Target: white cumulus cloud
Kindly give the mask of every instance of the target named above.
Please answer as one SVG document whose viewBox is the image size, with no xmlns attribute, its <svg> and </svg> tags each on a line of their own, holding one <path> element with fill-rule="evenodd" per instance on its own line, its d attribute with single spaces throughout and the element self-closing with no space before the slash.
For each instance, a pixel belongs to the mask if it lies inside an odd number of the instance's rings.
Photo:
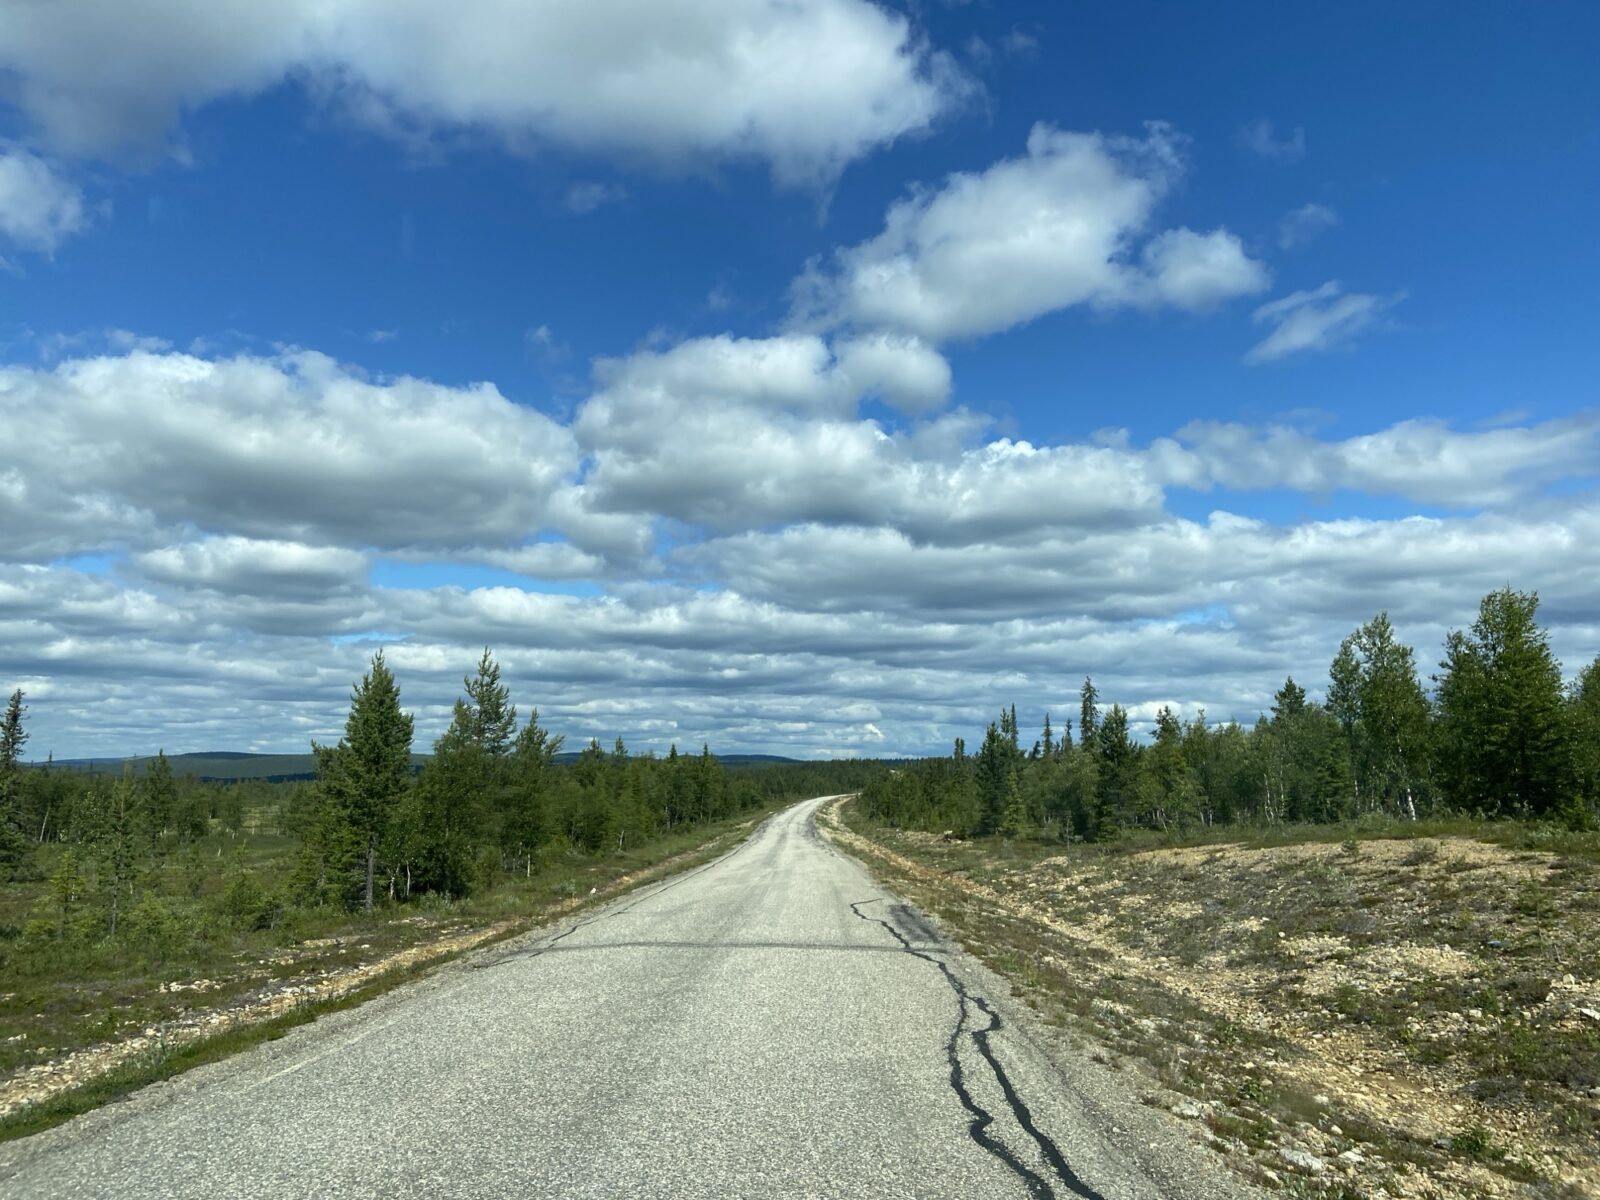
<svg viewBox="0 0 1600 1200">
<path fill-rule="evenodd" d="M 216 360 L 138 351 L 122 355 L 70 360 L 49 371 L 16 366 L 0 368 L 0 422 L 30 433 L 0 454 L 0 556 L 43 557 L 113 546 L 147 547 L 178 529 L 327 544 L 387 546 L 521 540 L 551 521 L 552 499 L 578 467 L 577 448 L 568 430 L 538 412 L 509 403 L 491 384 L 454 389 L 411 378 L 374 382 L 315 353 Z"/>
<path fill-rule="evenodd" d="M 965 96 L 970 86 L 947 57 L 929 50 L 904 16 L 868 0 L 599 0 L 582 4 L 531 4 L 516 0 L 465 0 L 447 6 L 424 0 L 165 0 L 132 5 L 111 0 L 58 0 L 48 4 L 10 5 L 0 29 L 0 68 L 14 73 L 16 100 L 56 145 L 71 152 L 104 153 L 132 143 L 149 145 L 172 132 L 183 113 L 222 97 L 255 94 L 286 79 L 299 80 L 376 129 L 415 142 L 437 131 L 481 131 L 515 148 L 532 139 L 673 162 L 730 156 L 766 159 L 780 178 L 796 183 L 824 179 L 874 148 L 925 128 Z"/>
<path fill-rule="evenodd" d="M 797 325 L 897 330 L 933 341 L 992 333 L 1077 304 L 1106 308 L 1139 305 L 1206 308 L 1228 298 L 1260 291 L 1267 285 L 1266 269 L 1246 255 L 1238 239 L 1223 228 L 1202 234 L 1182 227 L 1144 240 L 1157 204 L 1183 172 L 1182 139 L 1165 125 L 1152 125 L 1143 139 L 1062 131 L 1041 123 L 1030 132 L 1025 156 L 996 163 L 981 172 L 952 174 L 938 188 L 921 188 L 891 206 L 880 235 L 811 264 L 792 287 Z"/>
</svg>

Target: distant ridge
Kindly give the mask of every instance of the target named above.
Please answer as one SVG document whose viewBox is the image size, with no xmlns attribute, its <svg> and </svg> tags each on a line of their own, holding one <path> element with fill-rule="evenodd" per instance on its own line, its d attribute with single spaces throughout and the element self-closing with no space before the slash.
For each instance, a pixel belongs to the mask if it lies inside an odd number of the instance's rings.
<svg viewBox="0 0 1600 1200">
<path fill-rule="evenodd" d="M 230 751 L 210 751 L 167 755 L 174 776 L 193 776 L 204 782 L 233 782 L 251 780 L 270 782 L 287 782 L 314 779 L 314 761 L 311 754 L 264 754 Z M 100 757 L 53 760 L 51 769 L 94 774 L 120 775 L 125 766 L 131 767 L 135 776 L 144 776 L 154 755 L 128 758 Z M 716 756 L 726 766 L 755 765 L 804 761 L 781 756 L 758 754 L 731 754 Z M 555 762 L 566 764 L 577 762 L 582 752 L 565 752 L 556 756 Z M 413 770 L 419 770 L 431 756 L 412 754 Z M 47 764 L 40 760 L 26 765 L 42 769 Z"/>
<path fill-rule="evenodd" d="M 229 751 L 207 751 L 166 756 L 175 777 L 193 776 L 204 782 L 237 782 L 251 780 L 270 782 L 288 782 L 314 779 L 314 760 L 311 754 L 263 754 Z M 129 758 L 103 757 L 53 760 L 52 769 L 84 773 L 119 775 L 125 767 L 130 767 L 137 778 L 145 775 L 155 756 L 138 756 Z M 412 759 L 413 770 L 420 769 L 428 757 L 414 754 Z M 41 768 L 47 764 L 35 761 L 29 766 Z"/>
</svg>

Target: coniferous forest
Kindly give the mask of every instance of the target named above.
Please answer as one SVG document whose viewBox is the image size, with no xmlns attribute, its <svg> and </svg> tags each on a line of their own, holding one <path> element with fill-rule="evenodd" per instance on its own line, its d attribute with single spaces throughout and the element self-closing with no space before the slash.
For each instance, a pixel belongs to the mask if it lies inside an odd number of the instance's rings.
<svg viewBox="0 0 1600 1200">
<path fill-rule="evenodd" d="M 875 778 L 862 792 L 866 816 L 899 827 L 975 835 L 1105 841 L 1134 830 L 1176 831 L 1232 823 L 1324 823 L 1378 817 L 1406 820 L 1443 815 L 1544 820 L 1588 830 L 1600 825 L 1600 658 L 1586 666 L 1569 688 L 1537 619 L 1538 596 L 1506 588 L 1484 597 L 1472 627 L 1449 634 L 1436 672 L 1425 679 L 1414 651 L 1382 612 L 1345 637 L 1330 665 L 1320 704 L 1291 676 L 1277 689 L 1271 709 L 1252 726 L 1209 723 L 1203 712 L 1186 721 L 1163 707 L 1148 743 L 1133 739 L 1128 712 L 1084 679 L 1076 712 L 1059 720 L 1047 713 L 1037 738 L 1024 739 L 1015 707 L 1001 713 L 973 752 L 958 738 L 950 756 L 902 766 Z"/>
<path fill-rule="evenodd" d="M 557 762 L 564 741 L 541 726 L 535 709 L 523 721 L 487 649 L 457 702 L 451 723 L 419 770 L 413 752 L 413 718 L 403 710 L 400 686 L 380 650 L 353 691 L 343 738 L 331 746 L 313 745 L 316 779 L 308 782 L 204 782 L 176 775 L 162 753 L 140 775 L 127 768 L 119 776 L 25 766 L 26 703 L 20 690 L 10 696 L 0 731 L 0 882 L 34 883 L 31 908 L 0 913 L 0 942 L 79 941 L 151 945 L 238 928 L 270 928 L 298 915 L 457 900 L 510 881 L 531 880 L 602 855 L 624 853 L 756 810 L 777 800 L 859 787 L 876 767 L 862 762 L 764 764 L 726 768 L 706 746 L 689 754 L 630 755 L 620 737 L 609 750 L 593 742 L 571 761 Z"/>
</svg>

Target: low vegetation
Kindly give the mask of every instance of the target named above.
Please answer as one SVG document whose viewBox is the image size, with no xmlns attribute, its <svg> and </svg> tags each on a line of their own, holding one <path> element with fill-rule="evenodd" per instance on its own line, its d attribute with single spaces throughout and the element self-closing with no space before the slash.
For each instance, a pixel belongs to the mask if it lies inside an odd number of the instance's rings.
<svg viewBox="0 0 1600 1200">
<path fill-rule="evenodd" d="M 1128 1071 L 1149 1102 L 1173 1113 L 1250 1177 L 1300 1196 L 1575 1197 L 1600 1195 L 1600 836 L 1510 822 L 1369 820 L 1348 825 L 1198 832 L 1191 837 L 1067 847 L 1034 839 L 960 838 L 887 828 L 850 802 L 832 831 L 893 887 L 940 916 L 965 944 L 1013 981 L 1018 995 L 1101 1059 Z"/>
</svg>

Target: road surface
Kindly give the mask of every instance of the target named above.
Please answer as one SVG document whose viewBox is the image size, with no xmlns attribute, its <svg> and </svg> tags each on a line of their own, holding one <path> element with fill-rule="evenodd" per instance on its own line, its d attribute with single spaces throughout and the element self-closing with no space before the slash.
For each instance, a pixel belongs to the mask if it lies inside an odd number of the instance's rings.
<svg viewBox="0 0 1600 1200">
<path fill-rule="evenodd" d="M 0 1194 L 9 1197 L 242 1197 L 247 1196 L 616 1197 L 1098 1197 L 1119 1200 L 1243 1195 L 1166 1116 L 1141 1106 L 1115 1074 L 1085 1063 L 1056 1068 L 1021 1030 L 994 976 L 939 941 L 933 928 L 817 834 L 814 799 L 778 814 L 729 855 L 539 936 L 508 944 L 230 1060 L 194 1071 L 62 1127 L 0 1149 Z"/>
</svg>

